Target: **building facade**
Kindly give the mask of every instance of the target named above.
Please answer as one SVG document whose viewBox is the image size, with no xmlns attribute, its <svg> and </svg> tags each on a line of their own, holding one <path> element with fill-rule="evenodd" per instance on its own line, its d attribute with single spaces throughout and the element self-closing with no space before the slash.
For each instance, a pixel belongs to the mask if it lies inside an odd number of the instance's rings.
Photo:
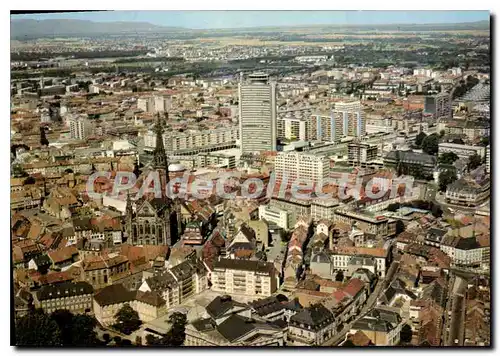
<svg viewBox="0 0 500 356">
<path fill-rule="evenodd" d="M 256 298 L 267 297 L 274 293 L 278 287 L 278 275 L 273 263 L 252 260 L 236 259 L 220 259 L 214 262 L 211 274 L 212 290 L 226 294 L 240 294 L 254 297 Z"/>
<path fill-rule="evenodd" d="M 277 129 L 276 84 L 270 82 L 267 74 L 259 73 L 248 75 L 246 82 L 243 82 L 243 75 L 239 84 L 239 119 L 240 131 L 241 153 L 250 153 L 262 151 L 276 151 Z"/>
<path fill-rule="evenodd" d="M 298 152 L 281 152 L 276 156 L 275 163 L 275 169 L 276 179 L 281 181 L 286 177 L 290 183 L 298 179 L 309 184 L 318 183 L 329 177 L 330 173 L 330 161 L 328 157 Z"/>
</svg>

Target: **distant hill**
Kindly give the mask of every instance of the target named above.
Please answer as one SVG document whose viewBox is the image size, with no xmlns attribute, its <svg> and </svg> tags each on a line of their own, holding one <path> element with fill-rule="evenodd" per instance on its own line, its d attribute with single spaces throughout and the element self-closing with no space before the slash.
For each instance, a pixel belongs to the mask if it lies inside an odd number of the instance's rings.
<svg viewBox="0 0 500 356">
<path fill-rule="evenodd" d="M 117 34 L 128 34 L 150 32 L 173 32 L 185 30 L 183 28 L 159 26 L 144 22 L 96 22 L 84 20 L 61 19 L 59 20 L 44 20 L 20 19 L 18 20 L 11 20 L 11 39 L 18 39 L 42 37 L 59 37 L 85 35 L 91 35 L 106 34 L 110 35 Z"/>
<path fill-rule="evenodd" d="M 233 34 L 249 34 L 268 31 L 275 31 L 275 32 L 304 29 L 306 33 L 313 31 L 320 33 L 335 31 L 341 32 L 358 30 L 369 31 L 401 31 L 405 32 L 420 31 L 490 30 L 490 21 L 484 21 L 450 24 L 392 24 L 370 25 L 338 24 L 287 26 L 272 27 L 268 26 L 263 27 L 212 29 L 192 29 L 177 27 L 160 26 L 144 22 L 96 22 L 84 20 L 72 20 L 68 19 L 52 20 L 18 19 L 20 20 L 11 20 L 11 40 L 17 40 L 44 37 L 66 37 L 85 36 L 130 34 L 139 33 L 181 33 L 193 35 L 222 33 Z"/>
</svg>

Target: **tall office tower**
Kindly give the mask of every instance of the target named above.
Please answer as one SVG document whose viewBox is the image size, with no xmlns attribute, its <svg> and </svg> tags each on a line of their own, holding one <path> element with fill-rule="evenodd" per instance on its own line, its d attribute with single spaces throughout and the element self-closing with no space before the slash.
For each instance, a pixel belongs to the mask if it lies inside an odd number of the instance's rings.
<svg viewBox="0 0 500 356">
<path fill-rule="evenodd" d="M 268 75 L 263 73 L 255 73 L 247 76 L 244 82 L 242 73 L 239 85 L 239 110 L 240 114 L 239 118 L 241 149 L 241 153 L 250 153 L 262 151 L 276 151 L 277 130 L 276 126 L 276 84 L 269 81 Z"/>
<path fill-rule="evenodd" d="M 451 97 L 449 93 L 443 92 L 438 94 L 430 96 L 425 96 L 424 107 L 424 114 L 432 114 L 434 119 L 438 119 L 442 117 L 451 118 L 452 116 L 452 106 Z"/>
<path fill-rule="evenodd" d="M 363 113 L 362 106 L 360 101 L 355 101 L 353 102 L 337 102 L 334 107 L 333 114 L 336 120 L 333 120 L 333 124 L 341 123 L 343 137 L 349 136 L 354 137 L 363 137 L 366 133 L 366 124 Z"/>
<path fill-rule="evenodd" d="M 298 152 L 281 152 L 276 156 L 275 163 L 275 172 L 277 180 L 282 180 L 286 176 L 289 182 L 293 182 L 296 179 L 305 180 L 313 183 L 317 183 L 329 177 L 330 169 L 330 161 L 328 157 Z"/>
<path fill-rule="evenodd" d="M 81 117 L 72 117 L 69 121 L 70 133 L 70 137 L 73 139 L 84 140 L 92 134 L 92 125 L 91 121 L 85 118 Z"/>
</svg>

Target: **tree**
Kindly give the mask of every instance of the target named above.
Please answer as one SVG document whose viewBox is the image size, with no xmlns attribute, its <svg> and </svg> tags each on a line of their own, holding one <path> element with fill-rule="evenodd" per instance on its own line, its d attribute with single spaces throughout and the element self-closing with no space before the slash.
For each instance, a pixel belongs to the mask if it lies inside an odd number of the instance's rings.
<svg viewBox="0 0 500 356">
<path fill-rule="evenodd" d="M 422 141 L 422 150 L 426 153 L 430 155 L 435 155 L 438 151 L 439 137 L 437 134 L 433 134 L 428 136 Z"/>
<path fill-rule="evenodd" d="M 49 144 L 49 142 L 47 138 L 46 139 L 46 135 L 45 128 L 44 127 L 40 127 L 40 144 L 43 146 L 48 146 Z"/>
<path fill-rule="evenodd" d="M 481 165 L 482 161 L 481 157 L 477 154 L 474 154 L 470 156 L 469 159 L 467 166 L 468 170 L 473 170 Z"/>
<path fill-rule="evenodd" d="M 50 313 L 50 318 L 56 322 L 61 333 L 61 337 L 63 345 L 71 345 L 72 335 L 71 336 L 72 328 L 72 323 L 73 315 L 70 311 L 61 309 L 54 311 L 51 315 Z"/>
<path fill-rule="evenodd" d="M 180 346 L 184 343 L 185 337 L 185 328 L 187 321 L 186 315 L 178 312 L 174 312 L 169 318 L 170 323 L 172 323 L 172 327 L 167 334 L 167 338 L 169 339 L 169 346 Z"/>
<path fill-rule="evenodd" d="M 441 139 L 443 136 L 444 138 L 445 132 L 445 130 L 441 130 L 439 134 Z"/>
<path fill-rule="evenodd" d="M 420 147 L 422 145 L 423 141 L 427 136 L 424 132 L 420 132 L 416 137 L 415 141 L 415 145 L 418 147 Z"/>
<path fill-rule="evenodd" d="M 336 275 L 335 280 L 341 282 L 344 280 L 344 275 L 342 270 L 339 270 Z"/>
<path fill-rule="evenodd" d="M 439 184 L 439 191 L 444 192 L 446 191 L 447 186 L 456 180 L 457 180 L 457 176 L 455 171 L 451 170 L 443 170 L 439 175 L 439 180 L 438 178 Z"/>
<path fill-rule="evenodd" d="M 142 323 L 137 312 L 127 303 L 116 313 L 115 317 L 117 322 L 113 326 L 114 328 L 127 335 L 129 335 L 134 331 L 138 329 Z"/>
<path fill-rule="evenodd" d="M 73 316 L 71 328 L 71 346 L 77 346 L 98 345 L 99 343 L 97 338 L 97 334 L 94 330 L 96 325 L 96 321 L 93 317 L 82 314 Z"/>
<path fill-rule="evenodd" d="M 452 143 L 459 144 L 464 144 L 464 141 L 460 138 L 456 138 L 452 140 Z"/>
<path fill-rule="evenodd" d="M 400 332 L 400 338 L 401 342 L 405 342 L 406 343 L 411 342 L 412 338 L 412 331 L 411 327 L 407 324 L 405 324 L 402 328 Z"/>
<path fill-rule="evenodd" d="M 489 135 L 485 137 L 481 138 L 480 144 L 485 147 L 489 145 L 490 141 Z"/>
<path fill-rule="evenodd" d="M 17 346 L 58 346 L 62 345 L 61 333 L 56 322 L 43 312 L 44 311 L 39 309 L 37 310 L 33 310 L 16 321 L 15 326 L 15 337 Z"/>
<path fill-rule="evenodd" d="M 61 333 L 62 342 L 64 346 L 79 346 L 98 345 L 99 341 L 96 333 L 94 329 L 96 325 L 96 320 L 91 316 L 79 314 L 80 315 L 73 315 L 69 310 L 55 310 L 49 317 L 56 322 Z"/>
<path fill-rule="evenodd" d="M 178 312 L 175 312 L 169 316 L 169 321 L 172 325 L 171 329 L 167 333 L 164 337 L 160 338 L 154 336 L 149 333 L 146 337 L 146 341 L 147 345 L 154 346 L 180 346 L 184 343 L 185 339 L 185 328 L 187 321 L 186 315 Z"/>
<path fill-rule="evenodd" d="M 438 159 L 439 164 L 440 163 L 447 164 L 453 164 L 459 157 L 453 152 L 445 152 L 447 153 L 443 153 Z"/>
<path fill-rule="evenodd" d="M 106 344 L 110 342 L 111 340 L 110 334 L 108 333 L 104 333 L 103 335 L 103 339 Z"/>
</svg>

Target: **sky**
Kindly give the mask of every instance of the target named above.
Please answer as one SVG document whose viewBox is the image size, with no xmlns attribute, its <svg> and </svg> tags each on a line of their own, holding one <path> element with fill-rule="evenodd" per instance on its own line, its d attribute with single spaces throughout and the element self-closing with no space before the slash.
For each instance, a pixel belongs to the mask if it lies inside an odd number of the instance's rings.
<svg viewBox="0 0 500 356">
<path fill-rule="evenodd" d="M 354 25 L 363 24 L 405 24 L 442 23 L 456 23 L 489 20 L 489 11 L 446 11 L 113 11 L 66 13 L 12 15 L 12 19 L 76 19 L 100 22 L 125 21 L 148 22 L 156 25 L 180 27 L 199 29 L 234 28 L 268 26 L 282 26 L 348 24 Z"/>
</svg>

